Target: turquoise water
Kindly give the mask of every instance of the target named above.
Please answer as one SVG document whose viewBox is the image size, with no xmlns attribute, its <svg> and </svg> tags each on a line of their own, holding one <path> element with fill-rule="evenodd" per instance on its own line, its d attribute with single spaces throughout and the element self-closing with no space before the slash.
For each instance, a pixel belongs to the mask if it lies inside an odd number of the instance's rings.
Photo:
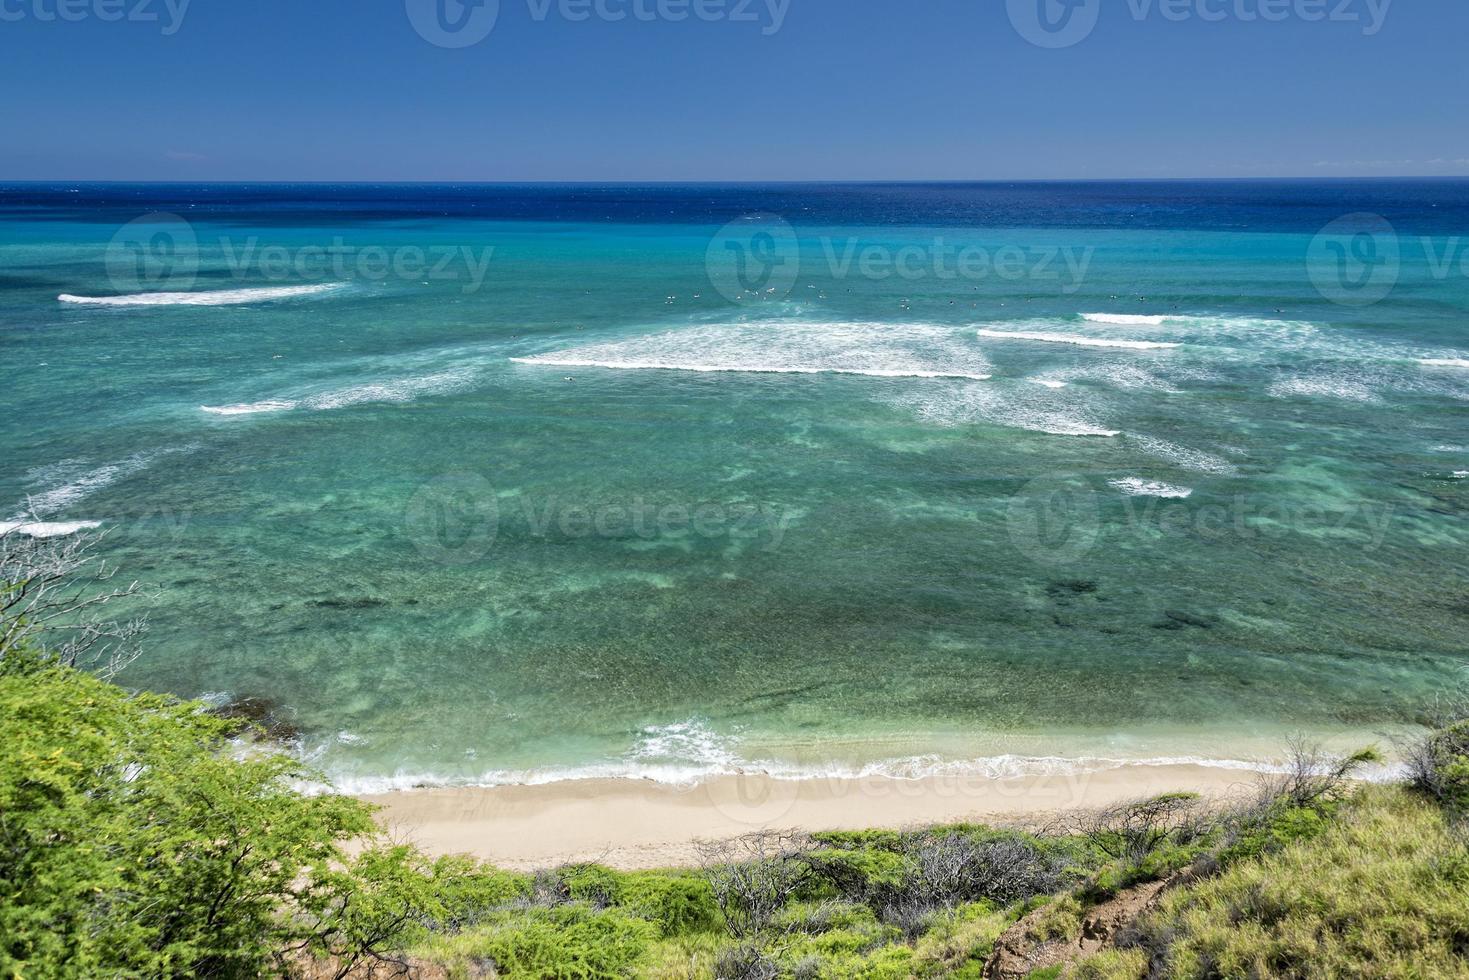
<svg viewBox="0 0 1469 980">
<path fill-rule="evenodd" d="M 190 696 L 270 698 L 303 729 L 301 750 L 348 787 L 502 781 L 596 772 L 681 776 L 754 763 L 781 770 L 937 766 L 1047 756 L 1258 758 L 1290 731 L 1366 732 L 1413 723 L 1433 695 L 1459 686 L 1469 657 L 1465 551 L 1469 538 L 1469 277 L 1451 260 L 1469 223 L 1465 183 L 1394 185 L 1058 185 L 1054 187 L 462 189 L 446 202 L 434 188 L 7 188 L 0 191 L 0 351 L 4 364 L 0 522 L 31 508 L 47 523 L 101 522 L 109 561 L 156 590 L 146 653 L 121 680 Z M 1346 292 L 1321 287 L 1318 231 L 1338 216 L 1366 211 L 1391 220 L 1398 260 L 1390 294 L 1363 306 L 1354 283 L 1377 267 L 1349 232 Z M 781 265 L 751 293 L 729 288 L 727 237 L 762 255 L 748 229 L 772 229 Z M 128 257 L 139 242 L 164 264 L 133 281 L 118 272 L 116 235 Z M 327 271 L 289 267 L 307 249 L 336 245 L 349 259 Z M 384 256 L 456 256 L 443 270 L 378 268 Z M 859 268 L 859 251 L 912 258 L 904 275 Z M 186 216 L 191 242 L 160 218 L 126 232 L 125 221 L 156 211 Z M 197 306 L 169 293 L 273 289 Z M 724 224 L 742 214 L 782 214 L 796 240 L 771 221 Z M 463 256 L 489 256 L 481 282 Z M 68 302 L 133 294 L 134 304 Z"/>
</svg>

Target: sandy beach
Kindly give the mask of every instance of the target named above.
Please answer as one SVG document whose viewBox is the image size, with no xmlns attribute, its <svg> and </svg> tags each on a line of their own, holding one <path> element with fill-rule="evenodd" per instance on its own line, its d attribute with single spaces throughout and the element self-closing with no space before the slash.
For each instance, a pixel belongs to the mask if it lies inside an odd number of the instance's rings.
<svg viewBox="0 0 1469 980">
<path fill-rule="evenodd" d="M 397 835 L 435 854 L 467 853 L 510 869 L 529 869 L 580 860 L 596 860 L 624 870 L 689 864 L 696 859 L 695 841 L 728 838 L 759 829 L 817 830 L 904 827 L 971 820 L 1000 824 L 1041 825 L 1062 811 L 1183 789 L 1217 797 L 1248 790 L 1256 776 L 1248 771 L 1193 765 L 1137 765 L 1098 770 L 1000 779 L 976 774 L 904 779 L 886 777 L 780 780 L 761 774 L 723 776 L 684 786 L 629 779 L 593 779 L 488 788 L 424 789 L 361 797 L 381 807 L 379 819 Z"/>
</svg>

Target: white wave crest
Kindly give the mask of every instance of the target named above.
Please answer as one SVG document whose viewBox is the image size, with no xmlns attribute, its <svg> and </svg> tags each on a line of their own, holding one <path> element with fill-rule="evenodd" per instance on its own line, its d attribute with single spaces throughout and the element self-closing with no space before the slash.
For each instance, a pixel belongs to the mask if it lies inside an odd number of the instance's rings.
<svg viewBox="0 0 1469 980">
<path fill-rule="evenodd" d="M 1371 404 L 1380 402 L 1381 398 L 1371 385 L 1360 378 L 1338 373 L 1332 374 L 1281 379 L 1271 384 L 1266 391 L 1269 396 L 1278 398 L 1301 397 L 1327 398 Z"/>
<path fill-rule="evenodd" d="M 16 533 L 35 538 L 47 538 L 72 535 L 80 531 L 99 527 L 102 523 L 98 521 L 47 522 L 33 521 L 0 521 L 0 535 Z"/>
<path fill-rule="evenodd" d="M 1135 444 L 1146 453 L 1184 468 L 1217 475 L 1234 475 L 1238 473 L 1237 467 L 1223 458 L 1195 449 L 1148 436 L 1129 434 L 1128 439 L 1129 444 Z"/>
<path fill-rule="evenodd" d="M 1193 492 L 1192 488 L 1184 487 L 1157 481 L 1150 481 L 1135 477 L 1107 481 L 1109 485 L 1129 496 L 1149 496 L 1174 499 L 1188 498 Z"/>
<path fill-rule="evenodd" d="M 200 406 L 201 410 L 207 413 L 229 416 L 265 413 L 290 410 L 296 407 L 297 403 L 293 401 L 281 400 L 266 400 L 261 402 L 237 404 L 222 406 Z"/>
<path fill-rule="evenodd" d="M 411 401 L 421 396 L 449 393 L 463 389 L 472 383 L 474 376 L 472 371 L 465 369 L 404 378 L 367 382 L 329 391 L 289 398 L 274 398 L 255 402 L 216 406 L 200 406 L 201 410 L 210 414 L 229 417 L 245 416 L 302 409 L 325 411 L 366 403 Z"/>
<path fill-rule="evenodd" d="M 898 404 L 913 411 L 925 421 L 948 426 L 985 423 L 1061 436 L 1113 437 L 1121 433 L 1098 422 L 1081 403 L 1048 387 L 1015 385 L 998 388 L 987 385 L 966 385 L 945 391 L 913 395 L 897 400 Z"/>
<path fill-rule="evenodd" d="M 1160 325 L 1173 317 L 1157 315 L 1110 314 L 1104 313 L 1082 313 L 1081 318 L 1089 322 L 1123 325 Z"/>
<path fill-rule="evenodd" d="M 1083 335 L 1042 331 L 1001 331 L 985 328 L 977 329 L 978 336 L 995 339 L 1012 340 L 1065 344 L 1090 347 L 1147 350 L 1176 348 L 1181 344 L 1170 342 L 1129 340 L 1110 338 L 1097 338 Z"/>
<path fill-rule="evenodd" d="M 666 370 L 704 373 L 723 372 L 813 375 L 838 374 L 890 378 L 921 378 L 986 380 L 991 376 L 989 363 L 977 346 L 965 343 L 959 330 L 935 325 L 792 321 L 763 321 L 702 326 L 512 359 L 515 363 L 562 367 L 589 367 L 613 370 Z"/>
<path fill-rule="evenodd" d="M 1141 758 L 1032 756 L 1010 754 L 948 761 L 937 756 L 915 756 L 862 764 L 801 765 L 775 760 L 738 761 L 700 766 L 653 765 L 632 761 L 524 770 L 493 770 L 469 776 L 403 772 L 380 776 L 332 775 L 330 787 L 318 784 L 301 787 L 319 793 L 327 790 L 356 795 L 372 795 L 426 788 L 491 788 L 503 786 L 532 786 L 591 780 L 626 779 L 685 786 L 728 776 L 754 776 L 783 781 L 876 779 L 909 782 L 938 778 L 1003 780 L 1080 775 L 1130 768 L 1196 767 L 1246 773 L 1280 773 L 1288 771 L 1288 765 L 1271 759 L 1236 759 L 1195 756 L 1162 756 Z M 1360 775 L 1367 782 L 1386 782 L 1401 778 L 1401 764 L 1373 766 Z"/>
<path fill-rule="evenodd" d="M 629 758 L 634 760 L 715 767 L 729 767 L 735 765 L 737 758 L 734 748 L 736 740 L 731 736 L 722 735 L 713 730 L 705 720 L 692 718 L 685 721 L 662 726 L 648 726 L 639 733 L 638 741 L 629 754 Z"/>
<path fill-rule="evenodd" d="M 65 293 L 57 297 L 60 302 L 74 304 L 104 306 L 211 306 L 236 305 L 304 297 L 337 290 L 343 287 L 343 283 L 321 284 L 188 292 L 159 292 L 130 294 L 115 296 L 79 296 Z"/>
<path fill-rule="evenodd" d="M 1457 368 L 1469 369 L 1469 359 L 1459 358 L 1424 358 L 1419 360 L 1419 363 L 1425 366 Z"/>
<path fill-rule="evenodd" d="M 38 493 L 28 495 L 25 505 L 13 520 L 24 521 L 28 515 L 43 516 L 57 511 L 119 480 L 139 472 L 156 460 L 169 455 L 194 451 L 198 448 L 197 443 L 147 452 L 137 453 L 123 460 L 98 467 L 73 478 L 61 485 Z"/>
</svg>

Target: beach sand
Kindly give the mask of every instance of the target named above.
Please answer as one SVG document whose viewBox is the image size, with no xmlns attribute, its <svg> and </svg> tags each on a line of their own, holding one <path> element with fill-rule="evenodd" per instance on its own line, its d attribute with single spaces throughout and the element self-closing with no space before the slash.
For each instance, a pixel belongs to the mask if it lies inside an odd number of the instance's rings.
<svg viewBox="0 0 1469 980">
<path fill-rule="evenodd" d="M 361 797 L 382 807 L 378 818 L 395 834 L 434 854 L 467 853 L 509 869 L 530 869 L 592 859 L 624 870 L 694 864 L 697 841 L 725 839 L 760 829 L 816 830 L 909 827 L 968 820 L 998 824 L 1036 826 L 1064 811 L 1184 789 L 1220 797 L 1248 791 L 1257 777 L 1252 772 L 1194 765 L 1135 766 L 998 779 L 980 774 L 932 776 L 918 779 L 882 777 L 779 780 L 760 774 L 721 776 L 685 786 L 632 779 L 592 779 L 500 787 L 424 789 Z"/>
</svg>

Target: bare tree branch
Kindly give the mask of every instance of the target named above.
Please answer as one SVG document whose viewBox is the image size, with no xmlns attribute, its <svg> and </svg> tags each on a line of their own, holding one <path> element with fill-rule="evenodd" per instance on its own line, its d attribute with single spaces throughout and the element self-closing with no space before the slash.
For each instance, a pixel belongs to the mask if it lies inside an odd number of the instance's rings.
<svg viewBox="0 0 1469 980">
<path fill-rule="evenodd" d="M 103 616 L 103 608 L 117 601 L 146 596 L 136 581 L 121 587 L 106 587 L 116 574 L 96 552 L 107 531 L 46 537 L 35 532 L 42 522 L 34 518 L 0 526 L 0 665 L 25 652 L 62 664 L 87 669 L 110 679 L 140 655 L 140 638 L 147 628 L 144 618 L 110 619 Z"/>
</svg>

